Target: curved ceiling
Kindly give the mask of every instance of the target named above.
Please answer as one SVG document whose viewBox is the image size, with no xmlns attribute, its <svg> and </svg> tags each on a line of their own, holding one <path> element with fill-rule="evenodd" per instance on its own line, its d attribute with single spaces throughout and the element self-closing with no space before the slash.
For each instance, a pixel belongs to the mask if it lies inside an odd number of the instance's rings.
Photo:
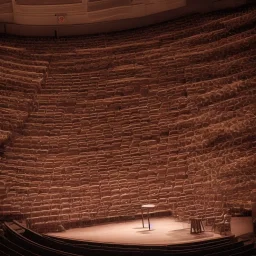
<svg viewBox="0 0 256 256">
<path fill-rule="evenodd" d="M 245 4 L 247 0 L 152 0 L 39 0 L 0 0 L 0 33 L 16 34 L 20 35 L 59 36 L 87 34 L 114 31 L 149 25 L 197 12 L 207 12 L 220 9 L 234 7 Z"/>
</svg>

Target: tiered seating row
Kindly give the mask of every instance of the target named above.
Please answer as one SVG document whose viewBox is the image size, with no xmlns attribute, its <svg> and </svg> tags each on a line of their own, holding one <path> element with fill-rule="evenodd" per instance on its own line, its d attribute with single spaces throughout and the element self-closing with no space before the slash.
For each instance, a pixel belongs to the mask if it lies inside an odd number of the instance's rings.
<svg viewBox="0 0 256 256">
<path fill-rule="evenodd" d="M 36 94 L 40 89 L 46 74 L 48 61 L 37 61 L 33 58 L 33 54 L 27 53 L 25 49 L 0 45 L 1 58 L 0 63 L 0 70 L 1 74 L 0 89 L 1 96 L 0 111 L 1 120 L 0 129 L 0 147 L 7 143 L 10 140 L 12 133 L 22 127 L 27 119 L 30 112 L 35 109 L 34 102 L 34 98 Z"/>
<path fill-rule="evenodd" d="M 17 92 L 37 96 L 21 101 L 20 112 L 33 102 L 32 110 L 19 136 L 7 146 L 0 164 L 3 177 L 9 190 L 2 207 L 8 211 L 13 203 L 25 214 L 31 227 L 40 231 L 56 230 L 60 223 L 66 227 L 97 219 L 110 219 L 122 216 L 136 216 L 140 211 L 141 204 L 150 202 L 157 204 L 156 211 L 176 210 L 184 213 L 185 220 L 194 215 L 212 216 L 220 215 L 228 199 L 235 206 L 242 204 L 247 207 L 250 197 L 250 188 L 254 186 L 253 160 L 255 156 L 253 131 L 255 127 L 255 49 L 251 47 L 255 40 L 254 15 L 255 7 L 236 12 L 230 12 L 228 16 L 219 13 L 202 16 L 194 27 L 187 21 L 177 21 L 176 26 L 170 24 L 128 32 L 73 39 L 61 39 L 59 44 L 51 40 L 39 39 L 35 41 L 9 38 L 10 45 L 3 44 L 1 49 L 7 49 L 6 56 L 11 56 L 1 67 L 5 73 L 8 92 L 12 87 Z M 10 65 L 17 52 L 21 57 L 31 51 L 34 56 Z M 6 93 L 4 102 L 11 107 L 17 103 Z M 13 112 L 9 109 L 6 116 L 12 120 Z M 230 27 L 229 19 L 235 19 L 236 25 Z M 24 80 L 20 79 L 24 72 L 28 75 Z M 17 73 L 11 70 L 21 69 Z M 238 175 L 230 180 L 231 175 Z"/>
</svg>

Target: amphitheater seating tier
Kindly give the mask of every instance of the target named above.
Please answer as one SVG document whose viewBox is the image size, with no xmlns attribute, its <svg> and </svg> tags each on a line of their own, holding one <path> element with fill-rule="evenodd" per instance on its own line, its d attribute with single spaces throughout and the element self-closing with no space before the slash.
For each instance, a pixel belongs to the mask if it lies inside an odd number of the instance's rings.
<svg viewBox="0 0 256 256">
<path fill-rule="evenodd" d="M 21 129 L 26 121 L 30 112 L 35 109 L 34 102 L 34 97 L 40 89 L 46 74 L 48 61 L 37 61 L 33 56 L 33 54 L 28 53 L 23 47 L 14 47 L 0 44 L 0 49 L 1 57 L 0 64 L 0 70 L 1 74 L 0 87 L 1 98 L 0 109 L 1 120 L 0 129 L 0 147 L 8 142 L 14 133 Z"/>
<path fill-rule="evenodd" d="M 251 192 L 255 187 L 255 131 L 256 125 L 255 112 L 255 60 L 255 12 L 255 7 L 244 7 L 239 9 L 194 16 L 146 28 L 112 34 L 58 39 L 5 37 L 0 39 L 0 52 L 4 57 L 0 62 L 0 91 L 1 95 L 0 112 L 1 179 L 6 183 L 6 196 L 1 200 L 1 214 L 20 211 L 27 219 L 32 229 L 44 232 L 57 229 L 59 223 L 66 227 L 92 220 L 117 218 L 121 216 L 135 216 L 139 214 L 141 205 L 148 202 L 157 204 L 156 211 L 183 211 L 185 220 L 194 215 L 213 216 L 220 214 L 226 206 L 227 201 L 234 206 L 250 207 Z"/>
</svg>

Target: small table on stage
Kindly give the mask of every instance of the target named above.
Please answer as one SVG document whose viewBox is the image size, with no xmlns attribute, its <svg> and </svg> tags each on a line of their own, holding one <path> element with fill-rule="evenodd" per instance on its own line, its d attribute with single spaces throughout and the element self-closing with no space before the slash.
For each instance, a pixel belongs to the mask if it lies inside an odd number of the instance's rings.
<svg viewBox="0 0 256 256">
<path fill-rule="evenodd" d="M 202 222 L 202 218 L 199 218 L 195 217 L 190 219 L 191 220 L 191 224 L 190 233 L 195 233 L 197 234 L 202 232 L 203 230 L 204 232 L 204 227 Z"/>
<path fill-rule="evenodd" d="M 144 205 L 141 206 L 141 210 L 142 224 L 144 229 L 144 219 L 143 210 L 146 209 L 147 209 L 148 226 L 148 227 L 150 231 L 150 223 L 149 214 L 149 210 L 154 208 L 156 206 L 153 204 L 146 204 Z"/>
</svg>

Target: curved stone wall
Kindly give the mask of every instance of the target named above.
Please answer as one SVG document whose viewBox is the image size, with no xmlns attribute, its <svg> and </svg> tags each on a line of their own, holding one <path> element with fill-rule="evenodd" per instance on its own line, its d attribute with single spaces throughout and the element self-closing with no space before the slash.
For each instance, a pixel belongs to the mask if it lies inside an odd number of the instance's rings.
<svg viewBox="0 0 256 256">
<path fill-rule="evenodd" d="M 250 208 L 251 193 L 255 187 L 255 130 L 256 126 L 255 57 L 255 7 L 246 7 L 235 10 L 194 16 L 142 29 L 105 35 L 57 39 L 1 37 L 1 48 L 16 61 L 5 72 L 20 74 L 24 57 L 30 59 L 23 74 L 31 76 L 30 64 L 39 63 L 47 67 L 40 89 L 33 100 L 35 107 L 18 133 L 5 148 L 0 160 L 1 178 L 5 185 L 6 196 L 1 197 L 1 210 L 6 213 L 18 210 L 27 217 L 32 228 L 42 231 L 54 230 L 60 223 L 66 227 L 94 220 L 117 218 L 121 216 L 132 218 L 140 213 L 140 205 L 146 203 L 155 203 L 157 212 L 173 211 L 186 219 L 195 215 L 208 216 L 217 215 L 230 206 Z M 26 90 L 28 85 L 15 76 L 17 87 Z M 2 94 L 12 88 L 17 89 L 11 86 L 2 88 Z M 21 98 L 15 93 L 16 101 Z"/>
<path fill-rule="evenodd" d="M 115 31 L 119 31 L 146 26 L 189 15 L 196 13 L 204 13 L 217 10 L 229 8 L 234 8 L 245 4 L 250 0 L 222 0 L 218 1 L 212 0 L 208 1 L 200 0 L 129 0 L 69 0 L 55 1 L 15 0 L 2 0 L 5 7 L 7 1 L 8 8 L 12 11 L 7 14 L 1 12 L 1 1 L 0 4 L 0 33 L 28 36 L 53 36 L 57 37 L 66 36 L 90 34 L 103 33 Z"/>
<path fill-rule="evenodd" d="M 124 0 L 103 0 L 99 1 L 87 0 L 38 1 L 32 0 L 17 0 L 13 2 L 13 6 L 14 22 L 18 24 L 35 25 L 56 25 L 93 23 L 98 22 L 115 20 L 130 19 L 143 16 L 147 16 L 152 14 L 187 6 L 186 5 L 186 0 L 176 0 L 172 1 L 160 0 L 153 0 L 149 1 L 145 0 L 136 1 Z M 62 19 L 57 19 L 60 15 Z"/>
</svg>

